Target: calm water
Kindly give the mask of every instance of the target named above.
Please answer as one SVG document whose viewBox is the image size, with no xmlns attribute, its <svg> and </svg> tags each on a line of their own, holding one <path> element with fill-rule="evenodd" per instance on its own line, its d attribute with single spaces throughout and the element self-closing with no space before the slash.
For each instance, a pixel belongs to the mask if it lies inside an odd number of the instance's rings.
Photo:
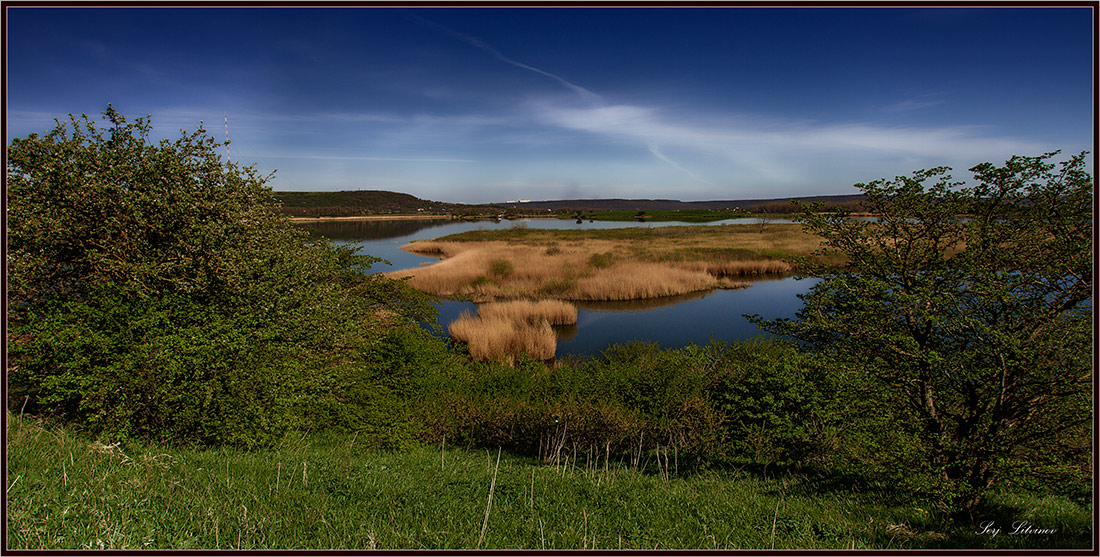
<svg viewBox="0 0 1100 557">
<path fill-rule="evenodd" d="M 766 334 L 744 318 L 743 314 L 757 314 L 768 319 L 793 316 L 802 305 L 798 295 L 807 292 L 819 279 L 784 279 L 756 281 L 750 288 L 734 290 L 718 290 L 652 300 L 617 302 L 578 302 L 578 323 L 574 326 L 556 328 L 558 335 L 557 355 L 595 355 L 612 345 L 636 340 L 656 342 L 664 347 L 677 348 L 693 344 L 704 344 L 713 339 L 730 341 L 750 338 Z M 311 223 L 303 226 L 334 241 L 359 245 L 360 252 L 388 260 L 392 265 L 379 264 L 373 270 L 387 271 L 434 263 L 438 259 L 403 252 L 399 247 L 415 240 L 429 239 L 470 230 L 507 229 L 516 226 L 544 229 L 604 229 L 608 228 L 730 224 L 757 224 L 750 218 L 699 224 L 671 222 L 640 223 L 535 219 L 496 222 L 490 221 L 464 222 L 419 220 L 415 221 L 354 221 Z M 438 322 L 444 328 L 464 311 L 476 313 L 476 305 L 470 302 L 440 300 Z"/>
</svg>

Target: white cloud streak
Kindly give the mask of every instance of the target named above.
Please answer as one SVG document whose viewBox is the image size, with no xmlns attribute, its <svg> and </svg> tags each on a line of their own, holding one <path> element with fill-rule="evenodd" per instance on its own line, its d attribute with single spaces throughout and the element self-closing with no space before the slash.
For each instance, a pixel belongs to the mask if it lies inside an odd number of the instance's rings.
<svg viewBox="0 0 1100 557">
<path fill-rule="evenodd" d="M 905 100 L 887 106 L 883 108 L 883 111 L 888 112 L 907 112 L 944 104 L 943 101 L 931 101 Z"/>
<path fill-rule="evenodd" d="M 470 159 L 438 158 L 416 158 L 394 157 L 349 156 L 329 155 L 293 154 L 275 154 L 266 156 L 269 158 L 286 158 L 299 159 L 322 160 L 347 160 L 370 161 L 424 162 L 463 163 L 474 163 L 478 161 Z"/>
<path fill-rule="evenodd" d="M 585 88 L 570 82 L 559 76 L 530 65 L 519 62 L 504 55 L 490 45 L 475 37 L 455 31 L 435 22 L 422 17 L 413 15 L 414 19 L 443 31 L 448 34 L 461 40 L 472 46 L 490 54 L 499 60 L 508 64 L 540 74 L 553 79 L 575 92 L 583 99 L 591 103 L 603 103 L 603 97 Z"/>
<path fill-rule="evenodd" d="M 502 62 L 549 77 L 575 92 L 591 106 L 591 110 L 597 110 L 608 108 L 603 97 L 583 87 L 568 81 L 557 75 L 533 66 L 519 62 L 504 55 L 493 47 L 476 37 L 457 32 L 435 22 L 414 15 L 412 17 L 426 24 L 439 29 L 446 33 L 490 54 Z M 662 153 L 655 144 L 648 144 L 648 151 L 662 161 L 685 173 L 694 180 L 709 185 L 714 185 Z"/>
<path fill-rule="evenodd" d="M 653 155 L 688 175 L 693 179 L 699 182 L 710 185 L 715 185 L 712 183 L 702 178 L 695 173 L 683 167 L 663 154 L 656 145 L 650 145 L 649 150 Z"/>
<path fill-rule="evenodd" d="M 644 145 L 658 158 L 686 172 L 691 172 L 673 162 L 654 146 L 672 147 L 720 160 L 735 166 L 739 173 L 774 181 L 804 180 L 813 176 L 807 160 L 851 160 L 853 165 L 868 159 L 904 161 L 909 160 L 982 162 L 1021 153 L 1040 152 L 1046 146 L 1005 137 L 982 136 L 980 126 L 963 126 L 922 128 L 912 126 L 892 127 L 863 123 L 823 123 L 724 117 L 712 114 L 688 118 L 670 116 L 655 108 L 627 105 L 580 108 L 543 104 L 533 105 L 538 118 L 549 125 L 605 137 L 614 141 Z"/>
</svg>

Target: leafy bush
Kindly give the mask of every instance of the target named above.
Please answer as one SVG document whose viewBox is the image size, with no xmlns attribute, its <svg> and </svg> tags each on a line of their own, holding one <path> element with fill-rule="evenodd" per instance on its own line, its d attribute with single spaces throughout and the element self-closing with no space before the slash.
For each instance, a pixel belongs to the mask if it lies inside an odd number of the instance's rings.
<svg viewBox="0 0 1100 557">
<path fill-rule="evenodd" d="M 501 259 L 490 260 L 489 267 L 490 274 L 501 277 L 509 277 L 514 271 L 513 265 L 509 261 Z"/>
<path fill-rule="evenodd" d="M 675 451 L 685 466 L 747 458 L 769 462 L 818 458 L 824 461 L 835 447 L 826 441 L 831 438 L 837 420 L 827 391 L 817 387 L 823 371 L 791 346 L 762 341 L 663 350 L 651 342 L 612 346 L 599 359 L 559 363 L 549 370 L 534 362 L 511 369 L 494 364 L 474 364 L 458 371 L 420 406 L 428 439 L 438 442 L 445 436 L 452 442 L 473 446 L 498 447 L 545 457 L 557 448 L 600 457 L 613 456 L 635 462 L 650 450 Z"/>
<path fill-rule="evenodd" d="M 607 268 L 614 264 L 616 258 L 614 252 L 608 252 L 604 253 L 592 254 L 587 261 L 588 265 L 597 268 Z"/>
<path fill-rule="evenodd" d="M 802 463 L 826 456 L 832 446 L 827 440 L 832 436 L 837 416 L 831 395 L 835 387 L 835 381 L 821 364 L 788 345 L 758 341 L 732 344 L 722 352 L 715 366 L 721 371 L 708 388 L 710 398 L 717 411 L 726 417 L 725 432 L 729 442 L 728 453 L 753 459 L 761 463 L 784 462 Z"/>
<path fill-rule="evenodd" d="M 253 168 L 222 161 L 216 151 L 219 145 L 200 128 L 175 140 L 149 144 L 150 125 L 143 119 L 130 122 L 108 107 L 109 129 L 102 130 L 85 116 L 58 126 L 47 134 L 13 140 L 8 152 L 10 343 L 11 403 L 27 404 L 27 410 L 57 414 L 107 436 L 148 438 L 171 443 L 265 444 L 285 430 L 303 424 L 304 408 L 329 395 L 341 364 L 388 327 L 428 316 L 429 304 L 403 284 L 364 273 L 376 259 L 355 254 L 353 249 L 310 239 L 277 214 L 270 192 Z"/>
<path fill-rule="evenodd" d="M 849 262 L 847 269 L 812 269 L 825 277 L 807 296 L 796 320 L 770 322 L 770 329 L 802 340 L 830 359 L 834 368 L 850 370 L 851 380 L 880 403 L 876 411 L 892 418 L 888 430 L 866 430 L 879 447 L 865 443 L 864 461 L 957 511 L 974 511 L 990 488 L 1028 465 L 1041 466 L 1050 458 L 1077 471 L 1087 470 L 1091 418 L 1093 257 L 1093 178 L 1085 171 L 1085 152 L 1055 165 L 1055 152 L 1036 157 L 1013 157 L 1000 167 L 987 163 L 973 167 L 975 187 L 961 188 L 942 167 L 858 186 L 866 193 L 865 209 L 878 216 L 873 222 L 807 207 L 802 219 L 808 229 L 822 238 L 829 253 L 843 255 Z"/>
</svg>

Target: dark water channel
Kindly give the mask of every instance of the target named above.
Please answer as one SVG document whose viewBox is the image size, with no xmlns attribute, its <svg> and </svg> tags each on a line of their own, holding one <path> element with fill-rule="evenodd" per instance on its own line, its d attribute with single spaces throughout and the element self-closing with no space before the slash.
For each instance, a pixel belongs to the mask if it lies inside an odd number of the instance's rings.
<svg viewBox="0 0 1100 557">
<path fill-rule="evenodd" d="M 677 348 L 693 344 L 706 344 L 712 339 L 723 341 L 743 340 L 766 334 L 746 319 L 743 314 L 758 314 L 767 319 L 793 316 L 802 305 L 798 295 L 807 292 L 818 280 L 787 278 L 755 281 L 751 287 L 734 290 L 716 290 L 658 299 L 618 302 L 578 302 L 578 323 L 574 326 L 556 328 L 558 335 L 557 355 L 596 355 L 611 345 L 635 341 L 655 342 L 664 347 Z M 379 264 L 373 270 L 388 271 L 434 263 L 437 259 L 401 251 L 400 247 L 414 240 L 430 239 L 471 230 L 507 229 L 516 226 L 544 229 L 581 229 L 730 224 L 756 225 L 755 219 L 738 219 L 708 223 L 656 222 L 652 223 L 583 221 L 548 219 L 526 219 L 514 221 L 492 221 L 458 222 L 443 220 L 348 221 L 311 223 L 302 225 L 312 231 L 340 243 L 359 245 L 359 252 L 388 260 L 391 265 Z M 475 313 L 476 303 L 439 299 L 439 323 L 443 329 L 464 311 Z"/>
</svg>

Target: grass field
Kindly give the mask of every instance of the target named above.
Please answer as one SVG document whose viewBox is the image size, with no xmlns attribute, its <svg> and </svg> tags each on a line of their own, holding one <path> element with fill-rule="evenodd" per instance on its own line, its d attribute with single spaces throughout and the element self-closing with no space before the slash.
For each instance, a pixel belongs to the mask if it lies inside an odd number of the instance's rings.
<svg viewBox="0 0 1100 557">
<path fill-rule="evenodd" d="M 393 278 L 408 277 L 411 286 L 436 296 L 462 298 L 478 302 L 519 298 L 577 300 L 624 300 L 656 298 L 718 288 L 734 288 L 748 285 L 739 278 L 755 275 L 782 274 L 793 270 L 799 257 L 809 257 L 821 246 L 818 238 L 802 231 L 801 225 L 771 224 L 764 227 L 738 226 L 635 228 L 603 230 L 540 230 L 520 228 L 495 231 L 472 231 L 428 241 L 415 242 L 403 248 L 411 252 L 444 257 L 442 262 L 429 266 L 386 273 Z"/>
<path fill-rule="evenodd" d="M 294 435 L 269 450 L 247 452 L 224 449 L 199 450 L 107 445 L 8 414 L 7 549 L 676 549 L 1048 548 L 1089 546 L 1091 510 L 1063 498 L 996 495 L 997 514 L 952 523 L 921 508 L 897 503 L 873 490 L 856 491 L 801 474 L 742 468 L 688 474 L 677 469 L 672 458 L 661 468 L 657 454 L 643 458 L 643 467 L 633 468 L 626 463 L 572 459 L 566 450 L 547 461 L 447 446 L 423 447 L 402 453 L 366 452 L 357 445 L 355 435 Z M 979 522 L 992 519 L 1007 528 L 1013 520 L 1025 520 L 1054 534 L 978 536 Z"/>
</svg>

